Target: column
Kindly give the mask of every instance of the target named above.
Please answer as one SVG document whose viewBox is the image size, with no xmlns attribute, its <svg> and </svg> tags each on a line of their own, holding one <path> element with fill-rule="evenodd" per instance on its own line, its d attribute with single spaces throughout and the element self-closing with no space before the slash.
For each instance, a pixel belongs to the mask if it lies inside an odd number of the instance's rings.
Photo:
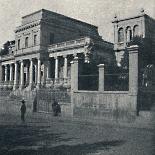
<svg viewBox="0 0 155 155">
<path fill-rule="evenodd" d="M 24 64 L 23 60 L 21 60 L 20 67 L 20 80 L 21 78 L 20 85 L 21 90 L 24 86 Z"/>
<path fill-rule="evenodd" d="M 55 57 L 55 82 L 58 82 L 58 57 Z"/>
<path fill-rule="evenodd" d="M 41 82 L 41 62 L 39 58 L 38 60 L 38 68 L 37 81 L 37 86 L 39 89 Z"/>
<path fill-rule="evenodd" d="M 29 81 L 29 68 L 27 63 L 26 70 L 26 87 Z"/>
<path fill-rule="evenodd" d="M 33 86 L 33 59 L 30 59 L 30 63 L 29 74 L 29 82 L 30 90 Z"/>
<path fill-rule="evenodd" d="M 68 55 L 64 56 L 64 69 L 63 67 L 64 71 L 63 69 L 64 76 L 63 74 L 64 78 L 64 83 L 67 83 L 67 56 Z"/>
<path fill-rule="evenodd" d="M 13 64 L 10 64 L 10 81 L 14 80 L 13 79 Z"/>
<path fill-rule="evenodd" d="M 47 66 L 46 62 L 44 62 L 43 67 L 43 85 L 44 87 L 46 83 L 47 73 Z"/>
<path fill-rule="evenodd" d="M 99 82 L 98 85 L 99 83 L 98 90 L 102 92 L 104 91 L 104 64 L 100 64 L 98 65 L 99 69 Z"/>
<path fill-rule="evenodd" d="M 7 69 L 8 71 L 7 65 L 5 65 L 5 83 L 8 79 L 8 74 Z"/>
<path fill-rule="evenodd" d="M 14 78 L 14 89 L 13 87 L 14 91 L 17 87 L 17 84 L 18 80 L 17 82 L 18 72 L 18 67 L 17 69 L 18 65 L 17 67 L 17 62 L 16 60 L 15 65 Z"/>
<path fill-rule="evenodd" d="M 78 91 L 78 57 L 75 57 L 71 63 L 71 91 L 73 91 L 71 92 Z"/>
<path fill-rule="evenodd" d="M 45 61 L 46 65 L 46 73 L 47 71 L 46 75 L 47 79 L 50 78 L 50 63 L 49 59 L 46 63 Z"/>
</svg>

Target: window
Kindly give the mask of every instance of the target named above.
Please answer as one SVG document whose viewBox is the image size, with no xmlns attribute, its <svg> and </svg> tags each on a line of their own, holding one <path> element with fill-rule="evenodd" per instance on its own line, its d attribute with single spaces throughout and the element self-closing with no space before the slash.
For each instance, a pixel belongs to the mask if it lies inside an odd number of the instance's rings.
<svg viewBox="0 0 155 155">
<path fill-rule="evenodd" d="M 25 48 L 29 47 L 28 46 L 28 37 L 26 37 L 25 40 Z"/>
<path fill-rule="evenodd" d="M 50 33 L 50 44 L 53 44 L 54 42 L 54 34 L 52 33 Z"/>
<path fill-rule="evenodd" d="M 139 36 L 139 26 L 137 25 L 135 25 L 133 30 L 134 32 L 134 37 Z"/>
<path fill-rule="evenodd" d="M 120 28 L 118 31 L 118 42 L 124 42 L 124 37 L 123 28 Z"/>
<path fill-rule="evenodd" d="M 37 35 L 34 35 L 34 45 L 38 44 L 37 43 Z"/>
<path fill-rule="evenodd" d="M 132 34 L 131 27 L 127 27 L 126 32 L 126 41 L 129 42 L 130 42 L 132 38 Z"/>
<path fill-rule="evenodd" d="M 20 48 L 20 39 L 18 39 L 17 49 L 19 50 Z"/>
</svg>

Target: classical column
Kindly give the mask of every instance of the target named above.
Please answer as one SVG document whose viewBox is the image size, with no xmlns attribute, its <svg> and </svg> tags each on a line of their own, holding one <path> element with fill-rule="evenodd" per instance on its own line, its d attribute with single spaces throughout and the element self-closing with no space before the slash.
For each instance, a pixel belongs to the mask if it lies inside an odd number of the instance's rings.
<svg viewBox="0 0 155 155">
<path fill-rule="evenodd" d="M 41 82 L 41 61 L 42 60 L 38 59 L 38 68 L 37 81 L 37 86 L 39 89 Z"/>
<path fill-rule="evenodd" d="M 58 57 L 55 57 L 55 82 L 57 82 L 58 78 Z"/>
<path fill-rule="evenodd" d="M 98 65 L 99 69 L 99 84 L 98 82 L 99 86 L 98 90 L 102 92 L 104 91 L 104 64 L 100 64 Z"/>
<path fill-rule="evenodd" d="M 26 69 L 26 84 L 28 84 L 29 78 L 29 68 L 27 64 Z"/>
<path fill-rule="evenodd" d="M 78 91 L 78 57 L 75 57 L 71 63 L 71 91 L 73 91 L 71 92 Z"/>
<path fill-rule="evenodd" d="M 24 64 L 23 60 L 21 60 L 20 67 L 20 80 L 21 78 L 20 83 L 20 88 L 22 89 L 24 85 Z"/>
<path fill-rule="evenodd" d="M 13 79 L 13 64 L 10 64 L 10 81 L 14 80 Z"/>
<path fill-rule="evenodd" d="M 64 68 L 63 72 L 64 76 L 63 74 L 64 78 L 64 83 L 67 83 L 67 56 L 68 55 L 64 56 L 64 66 L 63 70 Z"/>
<path fill-rule="evenodd" d="M 6 64 L 5 67 L 5 83 L 8 79 L 8 69 Z"/>
<path fill-rule="evenodd" d="M 29 85 L 31 89 L 33 85 L 33 59 L 30 59 L 30 63 L 29 74 Z"/>
<path fill-rule="evenodd" d="M 17 82 L 18 72 L 18 67 L 17 69 L 18 65 L 17 67 L 17 62 L 16 60 L 15 65 L 14 78 L 14 85 L 13 89 L 15 90 L 17 88 L 17 84 L 18 80 Z"/>
<path fill-rule="evenodd" d="M 50 78 L 50 61 L 48 59 L 46 67 L 47 69 L 47 78 Z"/>
</svg>

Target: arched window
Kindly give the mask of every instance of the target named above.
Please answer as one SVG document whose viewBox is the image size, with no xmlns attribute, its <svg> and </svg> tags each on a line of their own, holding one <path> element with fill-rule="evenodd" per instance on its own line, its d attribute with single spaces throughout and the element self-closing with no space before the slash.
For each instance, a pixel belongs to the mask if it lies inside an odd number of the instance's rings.
<svg viewBox="0 0 155 155">
<path fill-rule="evenodd" d="M 25 40 L 25 48 L 29 47 L 28 46 L 28 37 L 26 37 Z"/>
<path fill-rule="evenodd" d="M 118 31 L 118 42 L 124 42 L 124 37 L 123 28 L 120 28 Z"/>
<path fill-rule="evenodd" d="M 132 37 L 132 32 L 131 27 L 127 27 L 126 32 L 126 41 L 129 42 L 131 41 Z"/>
<path fill-rule="evenodd" d="M 137 25 L 135 25 L 133 29 L 133 31 L 134 37 L 139 36 L 139 26 Z"/>
</svg>

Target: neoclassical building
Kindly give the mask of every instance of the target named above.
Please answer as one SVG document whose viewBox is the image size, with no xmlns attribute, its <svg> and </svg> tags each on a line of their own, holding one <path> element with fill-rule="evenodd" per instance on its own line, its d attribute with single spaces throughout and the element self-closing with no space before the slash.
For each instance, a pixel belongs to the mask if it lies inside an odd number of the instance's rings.
<svg viewBox="0 0 155 155">
<path fill-rule="evenodd" d="M 87 23 L 74 19 L 65 16 L 54 12 L 42 9 L 26 16 L 22 17 L 22 22 L 20 26 L 15 29 L 15 40 L 7 42 L 4 47 L 1 51 L 0 62 L 0 78 L 1 88 L 7 88 L 15 90 L 20 89 L 20 90 L 24 89 L 31 90 L 35 88 L 59 86 L 70 87 L 70 63 L 75 56 L 83 59 L 83 63 L 89 63 L 95 61 L 97 65 L 100 63 L 115 64 L 115 56 L 113 52 L 113 44 L 105 41 L 99 36 L 97 27 Z"/>
</svg>

